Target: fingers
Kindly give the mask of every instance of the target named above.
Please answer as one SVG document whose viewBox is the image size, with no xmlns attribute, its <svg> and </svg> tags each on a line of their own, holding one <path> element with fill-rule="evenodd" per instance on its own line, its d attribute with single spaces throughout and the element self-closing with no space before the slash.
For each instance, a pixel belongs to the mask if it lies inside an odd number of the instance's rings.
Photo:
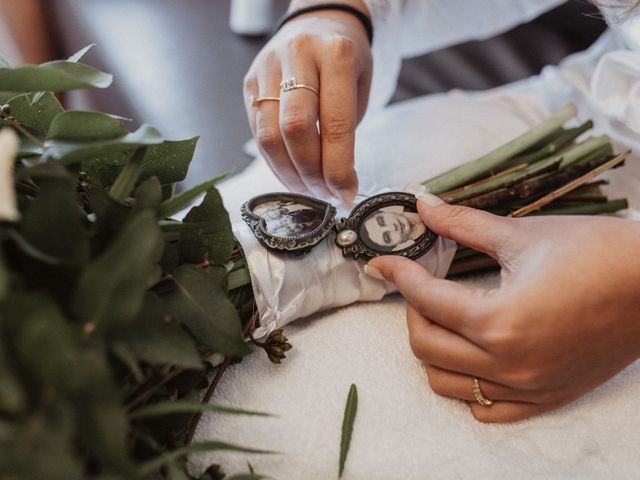
<svg viewBox="0 0 640 480">
<path fill-rule="evenodd" d="M 476 401 L 473 389 L 472 376 L 459 373 L 443 369 L 434 365 L 424 364 L 425 368 L 431 388 L 436 393 L 442 396 L 461 399 L 468 401 Z M 532 403 L 531 392 L 525 392 L 497 383 L 484 379 L 479 379 L 483 395 L 487 398 L 494 401 L 515 401 L 519 402 Z"/>
<path fill-rule="evenodd" d="M 425 363 L 437 366 L 443 369 L 471 375 L 478 375 L 484 378 L 493 378 L 496 370 L 496 361 L 491 354 L 462 336 L 435 323 L 422 316 L 411 304 L 407 304 L 407 322 L 410 345 L 415 356 Z"/>
<path fill-rule="evenodd" d="M 460 283 L 449 280 L 437 279 L 421 265 L 404 257 L 394 256 L 383 256 L 372 259 L 367 266 L 369 271 L 372 267 L 379 271 L 385 279 L 394 283 L 402 295 L 423 315 L 443 326 L 466 336 L 474 341 L 478 340 L 478 323 L 485 313 L 485 299 L 487 292 L 480 289 L 472 289 Z"/>
<path fill-rule="evenodd" d="M 505 258 L 509 258 L 514 251 L 520 251 L 524 246 L 526 237 L 516 226 L 517 220 L 498 216 L 473 208 L 446 204 L 439 197 L 429 194 L 418 194 L 418 211 L 424 223 L 433 231 L 438 234 L 485 253 L 501 262 Z"/>
<path fill-rule="evenodd" d="M 281 76 L 279 68 L 274 64 L 269 67 L 268 73 L 261 75 L 256 79 L 245 80 L 245 102 L 249 102 L 247 108 L 251 126 L 260 151 L 278 178 L 291 190 L 306 193 L 310 193 L 294 167 L 282 137 L 279 123 L 279 111 L 280 107 L 278 101 L 263 101 L 256 104 L 250 102 L 251 98 L 270 97 L 279 97 Z"/>
<path fill-rule="evenodd" d="M 333 57 L 331 62 L 327 62 L 320 72 L 321 87 L 320 96 L 320 128 L 322 147 L 322 163 L 324 179 L 333 193 L 347 203 L 351 204 L 357 192 L 357 178 L 354 168 L 355 131 L 358 121 L 358 83 L 359 73 L 356 66 L 354 46 L 348 41 L 342 41 L 333 43 L 330 53 Z"/>
<path fill-rule="evenodd" d="M 319 100 L 317 94 L 307 89 L 300 88 L 281 92 L 280 109 L 280 127 L 285 145 L 292 163 L 305 186 L 315 195 L 326 199 L 332 195 L 325 185 L 322 169 L 322 159 L 320 137 L 317 124 Z M 306 56 L 294 56 L 283 62 L 283 78 L 293 78 L 299 72 L 295 82 L 308 85 L 318 90 L 319 86 L 319 80 L 314 62 Z"/>
</svg>

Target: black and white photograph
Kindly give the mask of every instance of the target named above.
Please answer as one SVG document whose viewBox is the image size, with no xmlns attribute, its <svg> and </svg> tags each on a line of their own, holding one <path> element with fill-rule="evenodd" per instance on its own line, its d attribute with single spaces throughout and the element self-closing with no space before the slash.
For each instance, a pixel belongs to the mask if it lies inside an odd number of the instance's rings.
<svg viewBox="0 0 640 480">
<path fill-rule="evenodd" d="M 266 224 L 266 231 L 271 235 L 279 237 L 292 237 L 304 235 L 314 231 L 322 224 L 324 217 L 324 212 L 320 210 L 307 205 L 288 200 L 272 200 L 257 205 L 253 210 L 254 214 L 264 219 Z"/>
<path fill-rule="evenodd" d="M 367 216 L 361 225 L 359 233 L 362 241 L 370 247 L 381 252 L 395 252 L 413 246 L 421 236 L 425 233 L 426 229 L 417 212 L 408 211 L 403 205 L 393 205 L 376 210 Z"/>
</svg>

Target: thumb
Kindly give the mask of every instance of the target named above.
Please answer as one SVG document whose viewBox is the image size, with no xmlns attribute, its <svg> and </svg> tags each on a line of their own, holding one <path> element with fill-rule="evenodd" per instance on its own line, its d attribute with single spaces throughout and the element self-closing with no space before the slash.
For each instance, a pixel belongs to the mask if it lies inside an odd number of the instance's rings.
<svg viewBox="0 0 640 480">
<path fill-rule="evenodd" d="M 429 193 L 416 193 L 418 211 L 422 220 L 433 232 L 479 251 L 483 252 L 498 260 L 499 260 L 505 249 L 511 252 L 520 250 L 524 245 L 526 238 L 520 227 L 518 219 L 506 218 L 468 207 L 447 204 L 437 196 Z"/>
</svg>

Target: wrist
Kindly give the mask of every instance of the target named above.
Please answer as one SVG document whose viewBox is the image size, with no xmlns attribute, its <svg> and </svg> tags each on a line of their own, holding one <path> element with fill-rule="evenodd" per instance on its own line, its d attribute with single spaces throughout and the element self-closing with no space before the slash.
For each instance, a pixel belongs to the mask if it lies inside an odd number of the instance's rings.
<svg viewBox="0 0 640 480">
<path fill-rule="evenodd" d="M 291 0 L 287 12 L 289 13 L 296 10 L 307 7 L 320 4 L 327 3 L 326 1 L 316 0 Z M 366 15 L 371 18 L 368 8 L 364 1 L 365 0 L 340 0 L 337 2 L 331 2 L 334 3 L 339 3 L 356 8 Z"/>
<path fill-rule="evenodd" d="M 325 19 L 334 20 L 346 26 L 348 30 L 356 35 L 359 33 L 368 40 L 368 44 L 371 45 L 373 41 L 373 25 L 367 8 L 362 0 L 344 0 L 337 2 L 314 1 L 308 0 L 293 0 L 290 4 L 288 11 L 281 19 L 278 24 L 275 31 L 277 32 L 286 25 L 300 19 Z"/>
</svg>

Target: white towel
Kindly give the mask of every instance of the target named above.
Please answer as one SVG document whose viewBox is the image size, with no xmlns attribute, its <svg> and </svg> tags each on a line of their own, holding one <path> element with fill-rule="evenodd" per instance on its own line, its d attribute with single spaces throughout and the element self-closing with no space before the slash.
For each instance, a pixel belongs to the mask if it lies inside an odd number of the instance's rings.
<svg viewBox="0 0 640 480">
<path fill-rule="evenodd" d="M 358 385 L 359 406 L 344 478 L 361 480 L 485 478 L 544 479 L 636 479 L 640 470 L 640 362 L 636 362 L 608 383 L 564 408 L 512 425 L 487 425 L 476 422 L 463 402 L 439 397 L 429 389 L 423 369 L 409 349 L 405 320 L 405 302 L 394 294 L 378 303 L 362 303 L 312 316 L 289 325 L 285 332 L 294 346 L 282 365 L 272 365 L 263 352 L 257 352 L 227 370 L 213 397 L 213 403 L 273 412 L 278 418 L 266 418 L 205 414 L 197 430 L 194 441 L 217 440 L 279 451 L 279 455 L 264 456 L 219 452 L 192 457 L 190 466 L 197 471 L 219 462 L 227 473 L 247 472 L 247 459 L 258 472 L 279 479 L 325 479 L 337 477 L 341 421 L 350 384 Z M 476 157 L 519 134 L 548 112 L 548 107 L 520 88 L 486 96 L 447 95 L 422 98 L 389 108 L 359 130 L 356 160 L 364 193 L 385 186 L 401 187 Z M 239 205 L 251 195 L 281 188 L 262 163 L 255 163 L 248 170 L 222 187 L 225 204 L 237 221 Z M 495 287 L 500 278 L 494 273 L 464 279 L 487 288 Z M 631 189 L 616 193 L 633 195 L 640 191 L 637 176 L 622 183 Z M 613 178 L 625 175 L 626 167 L 610 174 Z M 540 88 L 533 79 L 532 89 Z"/>
</svg>

